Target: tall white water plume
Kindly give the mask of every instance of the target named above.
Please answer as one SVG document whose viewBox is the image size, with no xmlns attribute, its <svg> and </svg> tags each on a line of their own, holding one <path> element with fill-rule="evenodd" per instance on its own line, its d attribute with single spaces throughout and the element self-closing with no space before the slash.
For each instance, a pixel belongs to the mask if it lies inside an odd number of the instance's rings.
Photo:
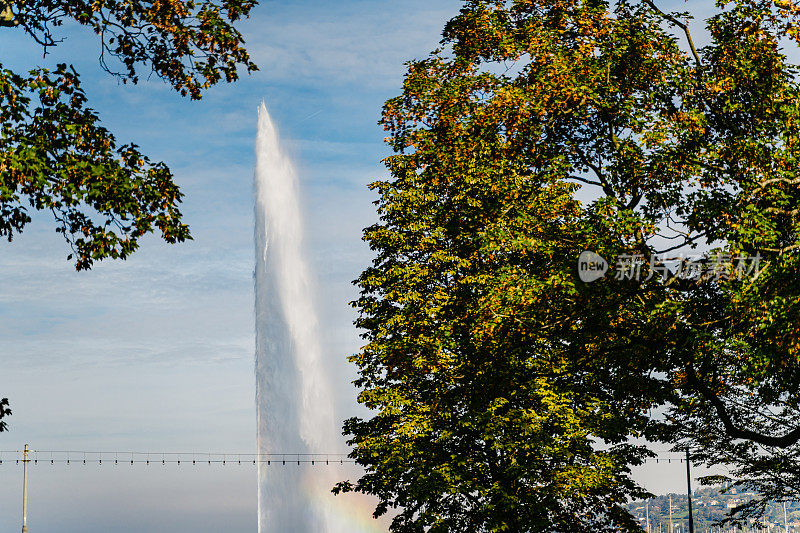
<svg viewBox="0 0 800 533">
<path fill-rule="evenodd" d="M 291 160 L 281 148 L 277 130 L 263 102 L 259 108 L 255 174 L 256 314 L 256 362 L 258 434 L 258 453 L 333 453 L 339 448 L 341 439 L 338 421 L 334 414 L 332 390 L 324 369 L 308 266 L 304 258 L 302 240 L 303 230 L 299 203 L 297 178 Z M 259 532 L 264 533 L 316 533 L 353 532 L 354 528 L 338 520 L 330 490 L 342 472 L 318 466 L 275 466 L 281 462 L 273 461 L 271 466 L 263 462 L 259 466 Z"/>
</svg>

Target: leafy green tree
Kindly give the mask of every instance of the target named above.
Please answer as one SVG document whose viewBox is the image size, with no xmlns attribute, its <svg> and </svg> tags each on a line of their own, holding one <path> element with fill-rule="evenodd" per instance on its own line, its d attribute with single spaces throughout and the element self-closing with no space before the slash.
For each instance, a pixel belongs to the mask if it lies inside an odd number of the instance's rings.
<svg viewBox="0 0 800 533">
<path fill-rule="evenodd" d="M 392 179 L 375 183 L 381 220 L 364 233 L 377 258 L 357 281 L 362 294 L 355 303 L 367 345 L 351 359 L 360 367 L 360 402 L 375 412 L 371 419 L 351 419 L 344 426 L 366 475 L 336 487 L 378 496 L 377 515 L 398 507 L 393 531 L 589 531 L 638 529 L 619 504 L 640 491 L 628 473 L 648 452 L 626 443 L 637 436 L 691 449 L 697 461 L 724 465 L 769 497 L 781 497 L 800 488 L 782 479 L 797 470 L 800 349 L 798 119 L 798 72 L 781 47 L 796 45 L 799 10 L 792 3 L 749 0 L 722 2 L 707 23 L 707 46 L 696 46 L 686 13 L 667 13 L 651 1 L 512 0 L 496 2 L 474 0 L 446 25 L 441 51 L 409 64 L 402 95 L 386 102 L 382 121 L 395 154 L 385 160 Z M 590 284 L 578 279 L 577 259 L 587 249 L 611 260 L 611 274 Z"/>
<path fill-rule="evenodd" d="M 409 64 L 403 95 L 387 102 L 382 120 L 396 154 L 386 160 L 393 180 L 378 183 L 380 223 L 367 229 L 364 236 L 378 257 L 357 281 L 363 292 L 356 303 L 367 346 L 352 359 L 360 366 L 360 401 L 377 413 L 371 420 L 351 419 L 345 427 L 355 446 L 354 456 L 368 471 L 357 483 L 342 482 L 336 489 L 364 491 L 379 497 L 378 515 L 398 506 L 393 531 L 577 531 L 632 530 L 638 528 L 622 506 L 629 497 L 644 493 L 630 480 L 628 466 L 637 464 L 646 452 L 625 442 L 629 434 L 645 427 L 640 392 L 648 381 L 631 357 L 629 372 L 608 375 L 616 387 L 600 382 L 594 355 L 586 353 L 580 363 L 572 360 L 579 316 L 594 305 L 576 281 L 573 269 L 582 240 L 608 237 L 584 222 L 585 211 L 575 197 L 579 187 L 565 138 L 602 119 L 586 109 L 587 84 L 597 85 L 613 75 L 621 80 L 618 91 L 605 90 L 603 96 L 624 111 L 608 115 L 628 127 L 666 105 L 650 93 L 667 92 L 665 70 L 683 62 L 682 55 L 649 11 L 624 6 L 615 21 L 609 18 L 603 5 L 581 5 L 575 2 L 518 2 L 508 5 L 470 1 L 444 32 L 448 50 Z M 619 361 L 634 349 L 620 344 Z"/>
<path fill-rule="evenodd" d="M 31 221 L 31 211 L 51 211 L 58 231 L 64 235 L 78 270 L 90 268 L 95 261 L 111 258 L 124 259 L 137 249 L 140 237 L 157 231 L 169 243 L 181 242 L 191 237 L 179 210 L 182 195 L 165 163 L 153 163 L 132 144 L 119 144 L 88 105 L 75 68 L 61 63 L 53 69 L 36 68 L 27 73 L 16 73 L 0 66 L 0 236 L 10 240 Z M 238 77 L 238 69 L 257 70 L 243 46 L 243 38 L 232 24 L 249 14 L 256 2 L 248 0 L 195 1 L 191 0 L 121 1 L 112 0 L 52 2 L 35 0 L 0 3 L 0 31 L 23 33 L 41 45 L 45 52 L 63 42 L 56 30 L 67 22 L 84 26 L 98 35 L 100 66 L 123 82 L 138 83 L 140 71 L 160 77 L 182 95 L 200 100 L 203 90 L 222 80 L 233 83 Z"/>
</svg>

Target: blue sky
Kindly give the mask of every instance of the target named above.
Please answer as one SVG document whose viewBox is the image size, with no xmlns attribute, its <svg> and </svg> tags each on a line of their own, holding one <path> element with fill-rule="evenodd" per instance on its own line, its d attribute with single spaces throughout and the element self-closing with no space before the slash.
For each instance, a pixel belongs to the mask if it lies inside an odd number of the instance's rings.
<svg viewBox="0 0 800 533">
<path fill-rule="evenodd" d="M 17 70 L 69 61 L 77 66 L 93 107 L 121 142 L 135 142 L 153 159 L 167 162 L 187 196 L 183 208 L 194 235 L 193 242 L 170 247 L 150 237 L 130 261 L 103 263 L 91 272 L 76 273 L 64 259 L 68 252 L 47 216 L 39 217 L 14 243 L 0 242 L 0 395 L 12 399 L 11 432 L 0 436 L 0 450 L 17 449 L 27 442 L 37 449 L 176 451 L 254 451 L 252 175 L 257 104 L 265 100 L 299 166 L 306 213 L 307 245 L 318 282 L 317 295 L 326 353 L 337 369 L 333 378 L 341 386 L 340 410 L 353 413 L 352 369 L 344 359 L 360 346 L 347 302 L 354 296 L 350 283 L 371 257 L 360 239 L 361 229 L 376 218 L 367 183 L 386 175 L 379 161 L 387 154 L 377 122 L 383 101 L 399 93 L 406 59 L 424 56 L 437 45 L 444 21 L 458 12 L 460 1 L 334 1 L 264 1 L 242 26 L 250 51 L 262 70 L 236 84 L 213 87 L 200 103 L 181 98 L 157 80 L 124 87 L 99 69 L 95 36 L 81 28 L 63 27 L 67 40 L 43 61 L 40 50 L 17 30 L 0 29 L 0 62 Z M 29 525 L 32 531 L 61 533 L 121 531 L 154 532 L 253 531 L 256 523 L 255 469 L 245 466 L 38 466 L 31 473 Z M 0 467 L 0 532 L 19 528 L 21 469 L 5 462 Z M 643 480 L 659 480 L 656 489 L 681 490 L 682 466 L 660 467 L 640 473 Z"/>
</svg>

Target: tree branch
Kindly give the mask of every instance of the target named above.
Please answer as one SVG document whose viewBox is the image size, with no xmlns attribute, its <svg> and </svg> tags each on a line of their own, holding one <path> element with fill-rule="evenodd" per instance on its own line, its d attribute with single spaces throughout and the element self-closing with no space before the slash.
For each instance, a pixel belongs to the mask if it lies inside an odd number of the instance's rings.
<svg viewBox="0 0 800 533">
<path fill-rule="evenodd" d="M 728 435 L 733 438 L 746 440 L 770 447 L 786 448 L 795 444 L 800 440 L 800 427 L 797 427 L 791 431 L 781 436 L 765 435 L 751 430 L 738 427 L 733 421 L 723 401 L 704 383 L 700 380 L 692 365 L 687 365 L 687 378 L 690 383 L 714 408 Z"/>
<path fill-rule="evenodd" d="M 666 13 L 656 6 L 652 0 L 644 0 L 646 4 L 662 16 L 662 17 L 683 30 L 685 34 L 693 56 L 699 67 L 703 65 L 702 61 L 695 47 L 691 33 L 687 25 L 671 15 Z"/>
<path fill-rule="evenodd" d="M 603 184 L 597 181 L 590 180 L 588 179 L 572 175 L 574 176 L 569 176 L 568 180 L 569 179 L 575 180 L 589 185 L 595 185 L 593 186 L 603 187 Z"/>
</svg>

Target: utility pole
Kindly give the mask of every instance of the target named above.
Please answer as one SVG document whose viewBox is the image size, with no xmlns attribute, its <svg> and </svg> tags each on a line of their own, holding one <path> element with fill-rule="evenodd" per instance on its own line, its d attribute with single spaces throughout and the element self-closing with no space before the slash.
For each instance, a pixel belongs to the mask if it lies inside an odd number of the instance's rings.
<svg viewBox="0 0 800 533">
<path fill-rule="evenodd" d="M 671 492 L 669 495 L 669 533 L 674 533 L 672 517 L 672 507 Z"/>
<path fill-rule="evenodd" d="M 784 514 L 785 528 L 785 533 L 789 533 L 788 522 L 786 506 L 786 503 L 784 500 L 783 505 Z"/>
<path fill-rule="evenodd" d="M 28 458 L 29 448 L 28 444 L 25 444 L 23 455 L 23 468 L 24 472 L 23 485 L 23 510 L 22 529 L 22 533 L 27 533 L 27 472 L 29 459 Z"/>
<path fill-rule="evenodd" d="M 687 486 L 688 508 L 689 515 L 688 517 L 689 533 L 694 533 L 694 528 L 692 506 L 691 482 L 690 463 L 690 455 L 687 447 L 686 454 L 687 476 Z"/>
<path fill-rule="evenodd" d="M 646 529 L 647 533 L 651 533 L 650 528 L 649 509 L 649 499 L 646 503 Z"/>
</svg>

